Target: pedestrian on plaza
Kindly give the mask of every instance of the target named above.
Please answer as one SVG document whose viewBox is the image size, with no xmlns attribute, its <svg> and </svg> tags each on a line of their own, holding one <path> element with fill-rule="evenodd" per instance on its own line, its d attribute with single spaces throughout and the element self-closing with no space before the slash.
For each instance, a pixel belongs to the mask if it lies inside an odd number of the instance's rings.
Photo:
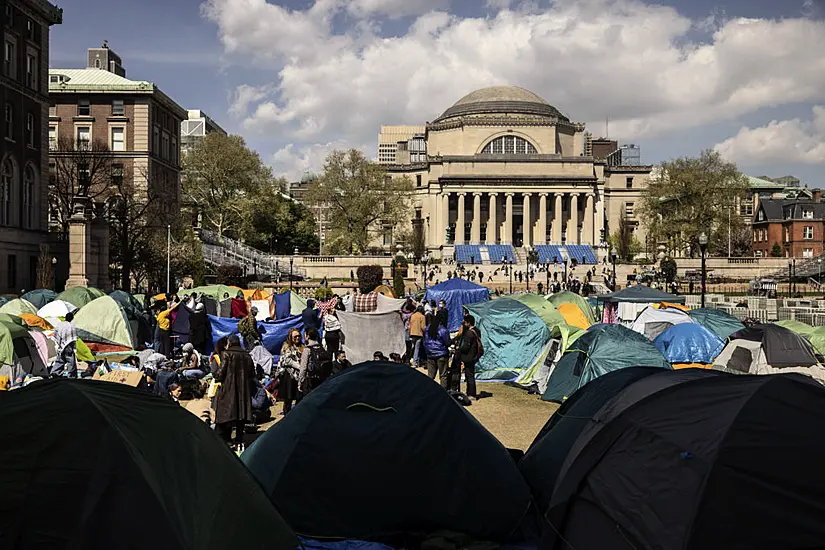
<svg viewBox="0 0 825 550">
<path fill-rule="evenodd" d="M 423 306 L 419 305 L 411 315 L 409 324 L 410 328 L 409 331 L 413 349 L 411 362 L 412 366 L 418 368 L 421 364 L 421 347 L 424 336 L 424 332 L 426 328 L 426 320 Z"/>
<path fill-rule="evenodd" d="M 250 309 L 248 314 L 239 322 L 238 327 L 239 334 L 243 338 L 243 342 L 247 350 L 252 350 L 260 341 L 260 334 L 258 330 L 258 326 L 256 317 L 258 313 L 257 307 L 253 306 Z"/>
<path fill-rule="evenodd" d="M 300 368 L 298 382 L 299 391 L 304 398 L 321 384 L 325 378 L 326 355 L 321 345 L 318 330 L 314 328 L 307 328 L 305 332 L 305 344 L 300 361 Z"/>
<path fill-rule="evenodd" d="M 57 357 L 50 371 L 50 376 L 55 377 L 65 375 L 72 378 L 76 376 L 77 367 L 76 362 L 76 353 L 77 331 L 76 327 L 73 323 L 74 312 L 68 312 L 63 321 L 56 324 L 54 328 L 54 341 L 57 354 Z"/>
<path fill-rule="evenodd" d="M 324 337 L 327 349 L 330 355 L 334 356 L 340 348 L 341 338 L 341 324 L 337 316 L 337 311 L 333 309 L 326 313 L 324 320 Z"/>
<path fill-rule="evenodd" d="M 442 388 L 449 389 L 449 381 L 447 373 L 448 359 L 448 349 L 451 343 L 449 333 L 445 325 L 442 324 L 440 315 L 434 315 L 428 316 L 426 329 L 423 341 L 424 348 L 426 355 L 426 364 L 429 377 L 434 380 L 437 372 Z"/>
<path fill-rule="evenodd" d="M 440 318 L 441 325 L 445 327 L 449 327 L 449 312 L 445 300 L 441 299 L 438 303 L 438 307 L 436 311 L 436 315 Z"/>
<path fill-rule="evenodd" d="M 453 343 L 456 347 L 457 363 L 458 368 L 453 372 L 451 378 L 455 388 L 460 391 L 461 366 L 463 365 L 466 385 L 467 390 L 466 393 L 469 397 L 477 399 L 477 395 L 475 377 L 475 367 L 481 355 L 482 348 L 480 331 L 475 326 L 475 318 L 468 314 L 464 316 L 461 329 Z"/>
<path fill-rule="evenodd" d="M 215 380 L 221 384 L 217 392 L 215 403 L 216 414 L 215 419 L 217 432 L 228 444 L 232 444 L 237 452 L 243 451 L 243 438 L 245 424 L 253 420 L 252 403 L 252 392 L 254 380 L 254 366 L 251 356 L 242 348 L 239 336 L 235 334 L 228 337 L 227 349 L 223 352 L 220 365 L 214 375 Z"/>
<path fill-rule="evenodd" d="M 320 331 L 321 325 L 321 320 L 319 316 L 319 312 L 315 309 L 316 302 L 312 299 L 307 299 L 307 307 L 302 312 L 302 319 L 304 326 L 307 331 L 311 328 L 315 329 L 316 332 Z"/>
<path fill-rule="evenodd" d="M 281 349 L 281 354 L 279 362 L 280 381 L 278 391 L 278 396 L 283 402 L 283 409 L 281 414 L 286 415 L 293 408 L 293 401 L 299 398 L 298 386 L 298 382 L 301 366 L 301 358 L 303 350 L 303 344 L 300 330 L 293 328 L 288 333 L 286 340 Z"/>
</svg>

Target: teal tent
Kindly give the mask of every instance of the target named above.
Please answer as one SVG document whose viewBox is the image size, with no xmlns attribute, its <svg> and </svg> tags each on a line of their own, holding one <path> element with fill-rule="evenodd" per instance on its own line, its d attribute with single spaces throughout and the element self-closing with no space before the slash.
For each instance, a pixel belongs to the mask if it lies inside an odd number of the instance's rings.
<svg viewBox="0 0 825 550">
<path fill-rule="evenodd" d="M 122 290 L 117 290 L 110 293 L 109 296 L 113 299 L 126 310 L 131 309 L 141 312 L 144 310 L 143 303 L 134 296 L 127 292 Z"/>
<path fill-rule="evenodd" d="M 58 295 L 57 300 L 65 301 L 73 305 L 77 308 L 81 308 L 97 298 L 105 296 L 105 293 L 98 289 L 89 287 L 84 287 L 76 286 L 68 289 Z"/>
<path fill-rule="evenodd" d="M 734 317 L 720 310 L 709 308 L 701 308 L 688 311 L 688 315 L 696 322 L 715 333 L 724 340 L 728 338 L 733 334 L 745 328 L 744 324 Z"/>
<path fill-rule="evenodd" d="M 58 295 L 55 291 L 48 289 L 38 289 L 27 292 L 21 297 L 34 305 L 38 310 L 56 299 Z"/>
<path fill-rule="evenodd" d="M 476 318 L 476 325 L 480 331 L 485 352 L 476 367 L 476 379 L 483 380 L 511 381 L 531 367 L 539 356 L 550 337 L 550 331 L 544 321 L 530 308 L 517 300 L 501 298 L 495 300 L 471 304 L 463 306 Z"/>
<path fill-rule="evenodd" d="M 673 369 L 661 352 L 645 336 L 620 325 L 607 325 L 601 324 L 593 327 L 577 339 L 559 361 L 549 378 L 547 389 L 541 398 L 546 401 L 563 402 L 578 389 L 593 380 L 609 372 L 630 367 L 659 367 L 665 369 Z"/>
</svg>

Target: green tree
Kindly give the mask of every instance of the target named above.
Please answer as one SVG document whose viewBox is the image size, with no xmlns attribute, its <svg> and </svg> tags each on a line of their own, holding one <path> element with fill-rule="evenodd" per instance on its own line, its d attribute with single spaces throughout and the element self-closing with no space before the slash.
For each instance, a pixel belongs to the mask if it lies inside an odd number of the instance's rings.
<svg viewBox="0 0 825 550">
<path fill-rule="evenodd" d="M 660 269 L 663 276 L 666 282 L 670 283 L 676 279 L 677 271 L 677 266 L 676 262 L 673 258 L 669 257 L 664 257 L 660 262 Z"/>
<path fill-rule="evenodd" d="M 373 292 L 375 288 L 381 285 L 383 280 L 383 267 L 376 265 L 365 265 L 359 267 L 357 270 L 357 275 L 359 290 L 362 294 Z"/>
<path fill-rule="evenodd" d="M 313 252 L 318 250 L 318 240 L 316 220 L 309 208 L 286 195 L 287 181 L 282 178 L 263 183 L 255 193 L 244 200 L 243 207 L 245 214 L 240 231 L 241 236 L 246 244 L 260 250 L 278 254 L 291 254 L 294 249 Z"/>
<path fill-rule="evenodd" d="M 273 185 L 273 176 L 270 168 L 264 165 L 257 153 L 247 148 L 243 138 L 235 135 L 227 136 L 212 132 L 198 142 L 193 149 L 184 156 L 182 164 L 182 184 L 184 196 L 197 207 L 205 228 L 213 230 L 221 236 L 225 233 L 237 234 L 241 226 L 248 200 L 253 199 L 256 193 Z"/>
<path fill-rule="evenodd" d="M 739 203 L 747 198 L 748 180 L 737 168 L 735 164 L 726 161 L 716 152 L 707 149 L 698 157 L 684 157 L 662 163 L 656 176 L 651 181 L 643 198 L 642 216 L 646 223 L 649 235 L 658 242 L 668 242 L 674 249 L 698 251 L 698 237 L 704 231 L 709 237 L 711 251 L 719 251 L 723 234 L 725 255 L 727 250 L 728 223 L 730 218 L 731 231 L 740 231 L 744 221 L 736 214 Z"/>
<path fill-rule="evenodd" d="M 770 255 L 773 257 L 782 257 L 782 249 L 779 243 L 774 243 L 772 247 Z"/>
<path fill-rule="evenodd" d="M 618 258 L 625 261 L 632 261 L 635 255 L 643 251 L 644 246 L 634 234 L 632 225 L 626 218 L 623 212 L 620 217 L 618 229 L 608 236 L 608 244 L 611 248 L 616 250 Z"/>
<path fill-rule="evenodd" d="M 378 231 L 382 231 L 385 225 L 395 226 L 408 220 L 409 197 L 414 187 L 409 177 L 390 178 L 381 167 L 367 159 L 362 152 L 352 149 L 348 151 L 332 151 L 326 158 L 323 174 L 308 188 L 307 199 L 310 204 L 326 207 L 330 220 L 330 237 L 327 244 L 331 252 L 361 253 L 368 248 L 372 237 Z"/>
</svg>

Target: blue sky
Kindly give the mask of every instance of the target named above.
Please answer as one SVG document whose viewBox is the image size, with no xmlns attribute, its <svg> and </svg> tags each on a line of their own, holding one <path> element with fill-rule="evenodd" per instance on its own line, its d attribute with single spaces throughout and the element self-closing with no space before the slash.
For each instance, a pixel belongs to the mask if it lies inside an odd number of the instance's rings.
<svg viewBox="0 0 825 550">
<path fill-rule="evenodd" d="M 434 118 L 463 95 L 479 87 L 496 84 L 519 85 L 533 90 L 574 120 L 585 122 L 595 135 L 604 134 L 605 118 L 610 117 L 610 137 L 642 146 L 643 161 L 653 163 L 715 147 L 751 175 L 796 175 L 811 186 L 825 186 L 820 175 L 825 159 L 825 88 L 825 45 L 824 0 L 655 1 L 627 0 L 295 0 L 280 2 L 258 0 L 70 0 L 63 3 L 64 24 L 52 28 L 51 67 L 84 67 L 86 48 L 99 46 L 105 38 L 123 58 L 128 77 L 153 81 L 185 108 L 202 108 L 230 132 L 240 133 L 278 173 L 294 178 L 306 170 L 317 170 L 330 149 L 355 146 L 374 157 L 380 124 L 421 124 Z"/>
</svg>

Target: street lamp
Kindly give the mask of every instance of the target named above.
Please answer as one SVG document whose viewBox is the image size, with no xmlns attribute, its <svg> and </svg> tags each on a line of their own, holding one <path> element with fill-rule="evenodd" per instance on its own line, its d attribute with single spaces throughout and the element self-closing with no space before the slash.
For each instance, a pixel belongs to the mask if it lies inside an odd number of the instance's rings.
<svg viewBox="0 0 825 550">
<path fill-rule="evenodd" d="M 513 275 L 512 262 L 508 262 L 507 258 L 503 256 L 502 259 L 502 263 L 505 267 L 505 268 L 509 273 L 509 293 L 512 294 L 513 292 Z M 511 265 L 507 268 L 508 263 Z"/>
<path fill-rule="evenodd" d="M 822 259 L 820 256 L 817 260 L 819 272 L 818 277 L 818 282 L 821 287 L 822 267 Z"/>
<path fill-rule="evenodd" d="M 295 259 L 296 254 L 297 255 L 298 251 L 297 247 L 293 250 L 293 254 L 290 258 L 290 273 L 289 277 L 290 287 L 290 291 L 294 290 L 293 289 L 293 266 Z"/>
<path fill-rule="evenodd" d="M 613 270 L 612 279 L 613 279 L 612 284 L 612 289 L 615 293 L 617 286 L 617 279 L 616 262 L 618 253 L 614 245 L 610 252 L 610 256 Z"/>
<path fill-rule="evenodd" d="M 793 291 L 795 295 L 796 293 L 796 280 L 795 282 L 796 274 L 796 266 L 795 268 L 796 261 L 795 256 L 792 261 L 793 265 Z"/>
<path fill-rule="evenodd" d="M 706 233 L 702 232 L 699 236 L 698 240 L 701 253 L 701 307 L 705 308 L 706 282 L 706 251 L 708 243 L 708 238 Z"/>
<path fill-rule="evenodd" d="M 429 257 L 425 254 L 421 256 L 422 274 L 422 281 L 425 292 L 427 288 L 427 265 L 429 261 Z"/>
<path fill-rule="evenodd" d="M 549 273 L 549 267 L 550 265 L 549 260 L 545 262 L 546 278 L 546 291 L 549 295 L 550 293 L 549 288 L 550 290 L 549 281 L 550 278 Z"/>
</svg>

